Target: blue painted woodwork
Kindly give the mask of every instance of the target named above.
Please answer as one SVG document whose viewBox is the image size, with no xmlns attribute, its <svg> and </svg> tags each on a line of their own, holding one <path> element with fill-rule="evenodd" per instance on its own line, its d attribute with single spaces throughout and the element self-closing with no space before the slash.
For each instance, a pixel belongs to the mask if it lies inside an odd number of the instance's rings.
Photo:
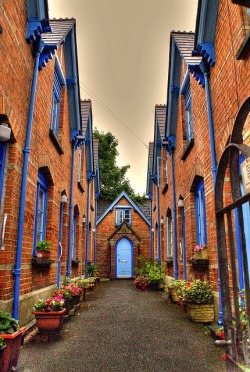
<svg viewBox="0 0 250 372">
<path fill-rule="evenodd" d="M 38 177 L 36 197 L 35 211 L 34 218 L 34 224 L 33 247 L 33 256 L 35 256 L 37 243 L 41 240 L 45 240 L 46 236 L 45 234 L 46 232 L 46 221 L 47 209 L 48 189 L 48 185 L 45 177 L 42 171 L 40 170 L 39 169 Z"/>
<path fill-rule="evenodd" d="M 132 221 L 131 208 L 133 207 L 127 206 L 123 206 L 119 205 L 115 207 L 115 224 L 116 226 L 120 226 L 123 222 L 125 219 L 125 222 L 129 225 L 131 225 Z"/>
<path fill-rule="evenodd" d="M 63 252 L 62 251 L 62 241 L 63 223 L 63 217 L 64 203 L 60 203 L 60 209 L 59 224 L 58 243 L 58 249 L 57 268 L 57 288 L 60 288 L 61 268 L 61 257 Z"/>
<path fill-rule="evenodd" d="M 158 226 L 157 237 L 157 259 L 160 266 L 161 264 L 161 227 L 160 204 L 160 194 L 159 187 L 157 187 L 156 192 L 157 211 L 157 222 Z"/>
<path fill-rule="evenodd" d="M 39 71 L 40 71 L 44 68 L 45 68 L 50 59 L 51 60 L 52 60 L 58 47 L 57 44 L 45 44 L 44 50 L 43 51 L 40 56 L 39 63 Z"/>
<path fill-rule="evenodd" d="M 196 215 L 196 232 L 197 244 L 200 245 L 207 244 L 207 239 L 206 218 L 206 208 L 205 195 L 204 184 L 204 180 L 202 179 L 199 183 L 196 188 L 195 195 Z"/>
<path fill-rule="evenodd" d="M 182 234 L 183 252 L 183 278 L 186 282 L 187 278 L 187 267 L 186 262 L 187 264 L 186 257 L 186 240 L 185 223 L 186 225 L 185 216 L 185 212 L 184 207 L 181 208 L 182 222 Z"/>
<path fill-rule="evenodd" d="M 2 195 L 3 182 L 4 176 L 4 171 L 5 165 L 6 151 L 7 147 L 6 143 L 0 142 L 0 201 L 1 203 Z"/>
<path fill-rule="evenodd" d="M 200 65 L 193 65 L 189 64 L 188 67 L 189 71 L 193 76 L 200 86 L 201 85 L 204 89 L 205 83 L 204 76 L 201 70 Z"/>
<path fill-rule="evenodd" d="M 17 248 L 16 253 L 16 258 L 15 269 L 13 270 L 14 278 L 14 294 L 13 313 L 13 317 L 18 320 L 19 310 L 19 298 L 20 286 L 21 264 L 22 251 L 23 239 L 23 231 L 26 197 L 27 182 L 30 145 L 33 119 L 36 90 L 38 72 L 38 68 L 40 55 L 43 49 L 44 44 L 41 40 L 35 44 L 35 51 L 34 55 L 35 57 L 33 73 L 30 99 L 28 117 L 26 136 L 25 146 L 23 150 L 24 155 L 22 176 L 21 191 L 20 204 L 18 226 Z"/>
<path fill-rule="evenodd" d="M 91 198 L 90 194 L 91 190 L 91 185 L 92 179 L 90 180 L 88 180 L 87 187 L 87 204 L 86 223 L 86 246 L 85 265 L 85 274 L 86 278 L 88 274 L 87 268 L 88 268 L 89 261 L 88 263 L 89 251 L 89 232 L 90 214 L 90 208 Z"/>
<path fill-rule="evenodd" d="M 212 43 L 214 42 L 216 27 L 219 0 L 199 0 L 198 3 L 197 20 L 196 24 L 195 39 L 195 50 L 199 43 Z"/>
<path fill-rule="evenodd" d="M 41 34 L 45 32 L 51 32 L 51 29 L 49 23 L 48 9 L 48 5 L 47 0 L 26 0 L 27 15 L 28 21 L 26 33 L 26 39 L 28 43 L 32 43 L 34 42 L 41 37 Z"/>
<path fill-rule="evenodd" d="M 133 248 L 132 242 L 129 239 L 125 238 L 121 238 L 116 244 L 116 249 L 115 247 L 116 253 L 116 276 L 117 278 L 121 278 L 132 277 L 132 264 L 133 260 L 132 256 Z"/>
<path fill-rule="evenodd" d="M 72 231 L 72 215 L 73 203 L 74 183 L 74 175 L 75 151 L 75 143 L 73 142 L 72 146 L 72 150 L 71 169 L 71 173 L 70 188 L 69 207 L 69 220 L 68 224 L 69 228 L 68 233 L 68 244 L 67 261 L 67 265 L 66 276 L 70 278 L 71 270 L 71 251 Z"/>
<path fill-rule="evenodd" d="M 73 218 L 73 224 L 72 228 L 73 226 L 72 237 L 72 259 L 75 259 L 76 257 L 76 239 L 77 235 L 76 237 L 77 229 L 77 215 L 78 214 L 74 213 Z"/>
<path fill-rule="evenodd" d="M 65 86 L 65 81 L 61 67 L 59 62 L 57 58 L 55 60 L 54 82 L 53 86 L 52 99 L 51 120 L 50 127 L 53 131 L 56 136 L 58 135 L 59 126 L 60 108 L 60 98 L 61 100 L 62 87 Z"/>
<path fill-rule="evenodd" d="M 116 205 L 122 197 L 125 197 L 129 203 L 138 214 L 146 221 L 148 225 L 150 225 L 150 221 L 148 219 L 135 203 L 132 200 L 127 194 L 124 190 L 114 201 L 114 202 L 110 204 L 109 208 L 107 208 L 105 212 L 100 216 L 96 223 L 98 225 L 103 219 Z"/>
</svg>

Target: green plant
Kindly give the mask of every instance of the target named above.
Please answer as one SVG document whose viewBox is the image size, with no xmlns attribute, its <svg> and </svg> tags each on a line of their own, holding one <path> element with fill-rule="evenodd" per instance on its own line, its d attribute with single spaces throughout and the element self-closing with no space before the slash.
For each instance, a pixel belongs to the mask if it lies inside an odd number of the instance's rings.
<svg viewBox="0 0 250 372">
<path fill-rule="evenodd" d="M 87 268 L 87 273 L 88 271 L 89 276 L 94 277 L 96 272 L 97 272 L 97 268 L 95 264 L 89 262 Z"/>
<path fill-rule="evenodd" d="M 34 305 L 33 310 L 40 312 L 60 311 L 64 309 L 64 299 L 61 293 L 60 295 L 49 298 L 45 300 L 41 299 L 39 299 L 37 303 Z"/>
<path fill-rule="evenodd" d="M 189 283 L 187 283 L 185 287 L 182 290 L 183 302 L 193 304 L 212 304 L 213 302 L 213 294 L 212 287 L 209 283 L 209 282 L 198 279 L 193 282 Z"/>
<path fill-rule="evenodd" d="M 177 295 L 182 296 L 182 291 L 183 289 L 186 285 L 186 281 L 182 280 L 172 280 L 166 287 L 165 285 L 165 290 L 168 291 L 168 288 L 173 289 L 175 289 L 177 293 Z"/>
<path fill-rule="evenodd" d="M 50 251 L 51 249 L 50 244 L 49 242 L 45 240 L 42 240 L 38 242 L 36 246 L 37 251 L 38 250 L 45 251 Z"/>
<path fill-rule="evenodd" d="M 0 334 L 11 334 L 19 330 L 19 324 L 17 320 L 12 317 L 9 313 L 4 311 L 0 311 Z"/>
<path fill-rule="evenodd" d="M 147 276 L 150 282 L 152 283 L 156 283 L 165 278 L 165 271 L 163 266 L 161 265 L 159 265 L 158 261 L 155 261 L 152 263 L 149 262 L 146 264 L 148 272 Z"/>
<path fill-rule="evenodd" d="M 137 277 L 140 277 L 148 275 L 149 269 L 150 262 L 145 259 L 142 255 L 139 255 L 138 257 L 138 261 L 135 265 L 135 273 Z"/>
<path fill-rule="evenodd" d="M 6 345 L 3 338 L 1 336 L 0 338 L 0 349 L 4 347 L 5 345 L 6 347 Z"/>
</svg>

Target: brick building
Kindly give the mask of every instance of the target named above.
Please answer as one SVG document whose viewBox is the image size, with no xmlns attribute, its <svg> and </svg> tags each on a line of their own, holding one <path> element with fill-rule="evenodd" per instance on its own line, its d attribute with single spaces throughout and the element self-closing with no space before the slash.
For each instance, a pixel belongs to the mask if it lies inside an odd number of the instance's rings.
<svg viewBox="0 0 250 372">
<path fill-rule="evenodd" d="M 126 193 L 122 192 L 112 203 L 105 203 L 104 209 L 102 203 L 98 201 L 98 215 L 96 224 L 97 234 L 96 238 L 97 240 L 96 264 L 102 276 L 107 276 L 119 278 L 129 278 L 134 276 L 134 266 L 138 260 L 138 256 L 141 255 L 147 259 L 150 259 L 150 242 L 149 235 L 150 229 L 149 214 L 149 210 L 148 206 L 144 206 L 144 210 L 138 207 Z"/>
<path fill-rule="evenodd" d="M 209 280 L 213 285 L 216 301 L 217 319 L 222 319 L 222 302 L 226 307 L 224 297 L 220 297 L 220 284 L 227 288 L 233 298 L 233 288 L 239 289 L 248 288 L 245 280 L 248 275 L 243 273 L 244 260 L 250 271 L 249 196 L 248 191 L 243 191 L 239 164 L 247 158 L 248 150 L 225 150 L 227 146 L 236 148 L 231 143 L 249 145 L 249 128 L 250 56 L 249 52 L 250 6 L 249 2 L 228 1 L 210 1 L 200 0 L 198 4 L 198 8 L 195 33 L 189 32 L 171 32 L 166 110 L 164 131 L 162 135 L 162 123 L 158 120 L 156 107 L 154 142 L 149 145 L 154 148 L 149 152 L 149 164 L 147 189 L 152 200 L 152 227 L 154 231 L 154 257 L 160 256 L 166 267 L 166 273 L 169 278 L 192 280 L 199 278 Z M 232 235 L 228 234 L 230 221 L 215 212 L 243 196 L 244 204 L 237 209 L 231 207 Z M 197 245 L 206 245 L 208 256 L 205 260 L 195 260 L 194 249 Z M 235 247 L 236 264 L 234 270 L 229 252 Z M 236 151 L 234 161 L 234 173 L 231 167 L 229 152 Z M 232 182 L 237 183 L 237 198 L 235 194 Z M 221 271 L 223 280 L 219 280 Z M 238 175 L 233 180 L 232 174 Z M 244 252 L 248 255 L 244 259 Z M 241 221 L 238 214 L 243 217 Z M 234 272 L 235 280 L 233 285 Z"/>
<path fill-rule="evenodd" d="M 95 204 L 98 187 L 98 161 L 94 157 L 94 147 L 92 135 L 92 114 L 90 101 L 83 101 L 80 105 L 80 97 L 76 37 L 76 23 L 74 19 L 49 20 L 47 1 L 32 1 L 18 0 L 14 6 L 7 2 L 0 3 L 0 48 L 2 63 L 0 74 L 0 150 L 1 161 L 0 194 L 1 200 L 0 221 L 2 236 L 0 255 L 0 308 L 11 312 L 24 325 L 32 319 L 32 307 L 38 298 L 46 297 L 61 283 L 65 276 L 78 276 L 85 272 L 88 257 L 94 257 L 94 231 L 90 232 L 85 223 L 95 224 L 92 208 Z M 41 240 L 48 240 L 51 245 L 51 258 L 42 262 L 36 256 L 36 243 Z"/>
</svg>

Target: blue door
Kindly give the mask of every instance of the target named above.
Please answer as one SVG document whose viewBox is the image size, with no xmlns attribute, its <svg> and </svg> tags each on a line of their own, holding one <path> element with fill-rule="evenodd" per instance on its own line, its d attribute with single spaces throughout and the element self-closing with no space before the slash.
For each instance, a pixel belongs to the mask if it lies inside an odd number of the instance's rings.
<svg viewBox="0 0 250 372">
<path fill-rule="evenodd" d="M 132 246 L 131 242 L 127 239 L 123 238 L 118 241 L 116 249 L 116 274 L 118 278 L 125 278 L 132 277 Z"/>
</svg>

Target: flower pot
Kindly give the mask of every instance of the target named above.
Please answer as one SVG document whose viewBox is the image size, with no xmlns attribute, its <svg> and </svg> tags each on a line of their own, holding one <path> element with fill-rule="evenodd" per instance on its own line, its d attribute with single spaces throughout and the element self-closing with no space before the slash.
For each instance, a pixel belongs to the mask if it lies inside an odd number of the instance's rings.
<svg viewBox="0 0 250 372">
<path fill-rule="evenodd" d="M 36 257 L 42 259 L 49 259 L 50 257 L 50 253 L 51 253 L 50 251 L 46 251 L 37 249 L 36 252 Z"/>
<path fill-rule="evenodd" d="M 207 248 L 204 248 L 199 251 L 194 253 L 194 258 L 197 259 L 201 259 L 203 260 L 208 258 L 208 255 Z"/>
<path fill-rule="evenodd" d="M 203 323 L 210 323 L 214 321 L 214 305 L 212 304 L 187 304 L 187 314 L 188 318 L 194 322 Z"/>
<path fill-rule="evenodd" d="M 80 301 L 80 294 L 78 295 L 72 296 L 73 303 L 73 307 L 75 305 L 78 305 Z"/>
<path fill-rule="evenodd" d="M 64 309 L 60 311 L 54 311 L 44 312 L 32 311 L 35 315 L 36 320 L 36 324 L 39 330 L 39 333 L 47 336 L 48 340 L 52 340 L 57 339 L 60 335 L 61 330 L 63 325 L 63 316 L 66 310 L 67 309 Z"/>
<path fill-rule="evenodd" d="M 169 297 L 171 301 L 171 302 L 175 303 L 179 303 L 179 295 L 178 297 L 177 292 L 175 288 L 172 288 L 168 287 Z"/>
<path fill-rule="evenodd" d="M 147 289 L 147 284 L 145 283 L 141 283 L 140 290 L 142 291 L 146 291 Z"/>
<path fill-rule="evenodd" d="M 65 309 L 65 314 L 63 315 L 68 315 L 73 308 L 74 305 L 73 298 L 71 299 L 66 299 L 64 303 Z"/>
<path fill-rule="evenodd" d="M 23 332 L 24 333 L 26 329 L 27 328 L 23 327 L 20 330 L 15 332 L 11 334 L 1 334 L 1 336 L 4 340 L 6 344 L 6 347 L 1 351 L 0 358 L 0 371 L 3 372 L 7 372 L 13 369 L 12 368 L 12 367 L 16 367 L 18 362 L 20 347 L 22 343 Z"/>
</svg>

